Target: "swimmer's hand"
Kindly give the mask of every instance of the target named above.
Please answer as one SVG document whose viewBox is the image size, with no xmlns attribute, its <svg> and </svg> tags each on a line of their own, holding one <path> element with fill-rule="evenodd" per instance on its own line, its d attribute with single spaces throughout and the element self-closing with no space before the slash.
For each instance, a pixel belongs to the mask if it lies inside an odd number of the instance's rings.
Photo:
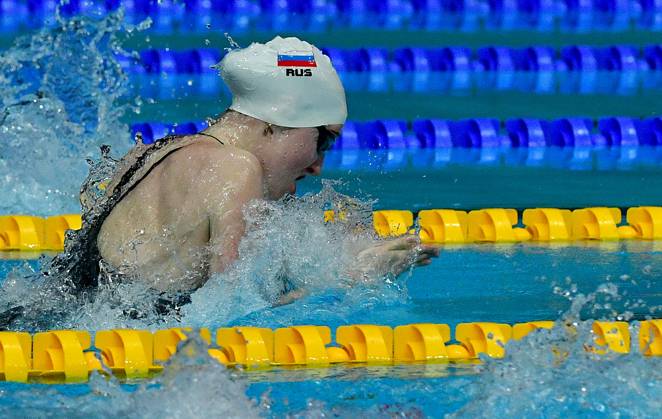
<svg viewBox="0 0 662 419">
<path fill-rule="evenodd" d="M 294 290 L 282 295 L 274 305 L 274 307 L 290 304 L 306 295 L 304 291 L 302 290 Z"/>
<path fill-rule="evenodd" d="M 414 235 L 408 235 L 372 246 L 360 252 L 357 257 L 356 264 L 350 275 L 353 278 L 358 281 L 369 281 L 389 275 L 397 276 L 413 266 L 424 266 L 428 265 L 432 262 L 431 258 L 439 256 L 440 251 L 439 247 L 421 244 L 419 237 Z"/>
</svg>

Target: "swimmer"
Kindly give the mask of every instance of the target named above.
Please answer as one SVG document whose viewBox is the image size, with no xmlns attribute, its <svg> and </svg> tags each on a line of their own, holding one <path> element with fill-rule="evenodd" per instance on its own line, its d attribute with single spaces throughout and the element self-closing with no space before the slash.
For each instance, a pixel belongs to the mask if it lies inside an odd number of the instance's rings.
<svg viewBox="0 0 662 419">
<path fill-rule="evenodd" d="M 66 267 L 77 288 L 96 286 L 100 262 L 116 271 L 144 281 L 151 288 L 173 300 L 172 295 L 187 295 L 203 285 L 212 274 L 225 271 L 238 258 L 238 249 L 245 227 L 242 210 L 246 204 L 256 199 L 275 200 L 296 192 L 296 182 L 308 176 L 321 175 L 325 153 L 340 134 L 347 115 L 345 92 L 330 59 L 314 46 L 298 39 L 277 37 L 266 44 L 254 43 L 248 47 L 229 52 L 220 63 L 221 76 L 234 96 L 230 108 L 205 130 L 195 135 L 166 137 L 150 145 L 138 145 L 122 159 L 116 172 L 106 187 L 105 196 L 95 203 L 95 210 L 85 216 L 83 229 L 78 233 L 77 248 L 67 248 L 67 254 L 54 261 L 54 266 Z M 438 248 L 422 245 L 416 236 L 409 236 L 377 244 L 359 253 L 354 274 L 360 279 L 388 275 L 398 275 L 413 265 L 427 265 L 438 252 Z M 300 294 L 294 293 L 282 297 L 281 303 L 289 302 Z M 80 261 L 73 263 L 70 254 L 84 254 Z M 188 301 L 175 300 L 175 305 Z"/>
</svg>

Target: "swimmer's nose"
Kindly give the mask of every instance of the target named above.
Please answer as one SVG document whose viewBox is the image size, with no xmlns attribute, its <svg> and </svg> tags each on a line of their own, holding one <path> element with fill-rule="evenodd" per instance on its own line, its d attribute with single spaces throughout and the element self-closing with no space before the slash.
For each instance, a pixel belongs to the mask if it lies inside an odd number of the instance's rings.
<svg viewBox="0 0 662 419">
<path fill-rule="evenodd" d="M 315 176 L 317 176 L 321 175 L 324 158 L 325 157 L 319 157 L 314 163 L 305 169 L 305 173 Z"/>
</svg>

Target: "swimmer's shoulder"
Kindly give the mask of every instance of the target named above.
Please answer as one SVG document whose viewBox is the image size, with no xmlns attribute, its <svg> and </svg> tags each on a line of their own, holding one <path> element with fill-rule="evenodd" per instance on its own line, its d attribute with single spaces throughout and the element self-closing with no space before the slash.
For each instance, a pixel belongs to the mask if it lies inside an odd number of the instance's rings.
<svg viewBox="0 0 662 419">
<path fill-rule="evenodd" d="M 177 163 L 186 165 L 186 166 L 208 174 L 212 173 L 228 177 L 244 177 L 248 176 L 261 178 L 262 174 L 262 167 L 257 157 L 245 150 L 241 149 L 229 144 L 222 145 L 209 137 L 197 136 L 201 141 L 196 141 L 182 149 L 180 153 L 177 153 Z"/>
</svg>

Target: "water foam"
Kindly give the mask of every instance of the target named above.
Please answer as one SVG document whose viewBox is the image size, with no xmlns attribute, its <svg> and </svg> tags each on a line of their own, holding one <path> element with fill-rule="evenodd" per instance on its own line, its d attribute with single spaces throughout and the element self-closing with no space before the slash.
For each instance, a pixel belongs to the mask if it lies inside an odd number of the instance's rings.
<svg viewBox="0 0 662 419">
<path fill-rule="evenodd" d="M 586 348 L 607 349 L 596 344 L 596 339 L 592 329 L 592 320 L 579 320 L 582 313 L 604 312 L 604 301 L 613 301 L 621 298 L 614 283 L 601 284 L 595 292 L 586 295 L 576 292 L 572 284 L 569 290 L 558 290 L 571 301 L 571 308 L 559 319 L 552 330 L 539 330 L 518 341 L 510 341 L 506 346 L 506 357 L 500 360 L 486 358 L 479 379 L 466 388 L 470 397 L 467 404 L 449 417 L 503 417 L 581 415 L 613 417 L 651 417 L 662 410 L 662 401 L 659 397 L 662 392 L 662 359 L 645 357 L 639 351 L 637 339 L 639 322 L 631 323 L 632 348 L 629 354 L 623 355 L 609 351 L 605 354 L 598 354 Z M 608 318 L 628 317 L 628 313 Z"/>
<path fill-rule="evenodd" d="M 191 418 L 211 415 L 234 418 L 260 418 L 260 408 L 246 396 L 246 384 L 236 371 L 229 370 L 209 357 L 202 342 L 192 339 L 180 345 L 178 353 L 169 360 L 163 373 L 151 380 L 145 380 L 133 385 L 126 385 L 113 378 L 107 378 L 95 373 L 86 386 L 37 386 L 13 385 L 15 391 L 0 391 L 3 397 L 0 407 L 0 414 L 4 417 L 77 417 L 114 418 L 118 417 L 139 418 L 164 417 L 169 418 Z"/>
<path fill-rule="evenodd" d="M 126 94 L 128 79 L 112 55 L 120 50 L 118 35 L 126 30 L 121 13 L 115 13 L 100 21 L 84 19 L 58 20 L 59 26 L 53 29 L 44 29 L 34 34 L 17 39 L 12 47 L 0 55 L 0 139 L 2 146 L 0 153 L 0 213 L 22 213 L 48 215 L 67 212 L 79 212 L 78 195 L 80 184 L 88 169 L 85 160 L 97 156 L 100 144 L 109 144 L 118 152 L 125 152 L 130 146 L 128 127 L 119 119 L 130 107 L 121 104 L 121 97 Z"/>
<path fill-rule="evenodd" d="M 192 304 L 183 307 L 183 320 L 192 324 L 210 326 L 229 323 L 258 310 L 260 314 L 251 318 L 264 325 L 268 323 L 284 324 L 295 316 L 329 308 L 315 299 L 325 295 L 342 302 L 342 308 L 356 307 L 355 303 L 367 304 L 374 299 L 387 301 L 405 297 L 403 282 L 384 275 L 373 276 L 369 281 L 358 281 L 352 272 L 356 265 L 356 254 L 375 243 L 371 225 L 371 202 L 348 197 L 335 191 L 331 182 L 324 182 L 322 190 L 318 193 L 274 202 L 257 201 L 246 209 L 247 232 L 240 245 L 239 258 L 232 268 L 226 272 L 212 276 L 207 283 L 192 296 Z M 278 316 L 271 315 L 272 311 L 259 311 L 277 304 L 282 295 L 289 290 L 298 290 L 311 297 L 303 301 L 296 311 L 287 316 L 283 310 L 278 311 Z M 345 220 L 327 224 L 320 215 L 327 208 L 342 208 Z"/>
</svg>

